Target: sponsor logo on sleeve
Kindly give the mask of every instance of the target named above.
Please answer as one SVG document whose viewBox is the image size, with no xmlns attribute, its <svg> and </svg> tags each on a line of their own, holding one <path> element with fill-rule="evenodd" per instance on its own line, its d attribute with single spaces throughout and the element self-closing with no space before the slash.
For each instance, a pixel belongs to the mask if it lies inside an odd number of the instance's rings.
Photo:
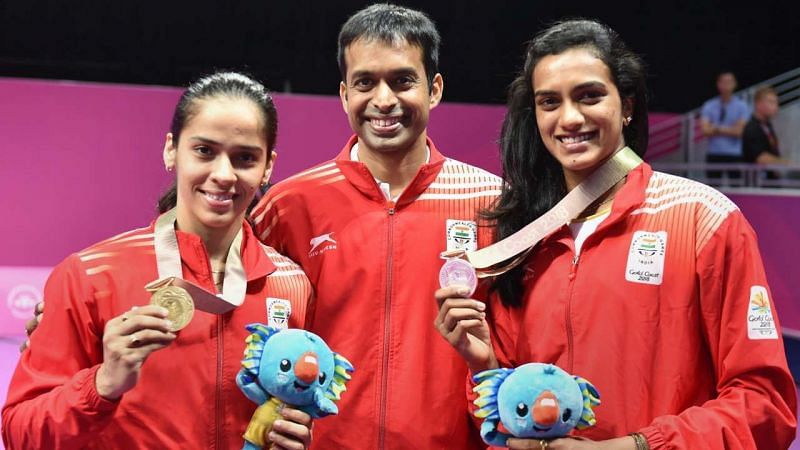
<svg viewBox="0 0 800 450">
<path fill-rule="evenodd" d="M 656 285 L 661 285 L 663 281 L 663 275 L 667 235 L 666 231 L 655 232 L 641 231 L 634 232 L 627 261 L 625 277 L 627 281 L 637 283 Z"/>
<path fill-rule="evenodd" d="M 778 333 L 775 324 L 772 312 L 767 290 L 764 286 L 755 285 L 751 286 L 749 303 L 747 313 L 748 338 L 752 340 L 773 339 L 778 339 Z"/>
</svg>

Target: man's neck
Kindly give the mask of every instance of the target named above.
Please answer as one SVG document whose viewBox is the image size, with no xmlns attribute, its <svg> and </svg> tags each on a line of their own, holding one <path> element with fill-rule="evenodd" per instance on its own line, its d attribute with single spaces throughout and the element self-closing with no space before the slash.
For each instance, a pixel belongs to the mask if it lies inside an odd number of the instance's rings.
<svg viewBox="0 0 800 450">
<path fill-rule="evenodd" d="M 427 153 L 426 139 L 422 135 L 420 140 L 410 150 L 398 150 L 390 152 L 381 152 L 372 150 L 359 141 L 358 148 L 358 160 L 366 165 L 372 176 L 383 182 L 389 183 L 392 197 L 399 195 L 411 182 L 422 165 L 426 163 Z"/>
<path fill-rule="evenodd" d="M 729 103 L 733 96 L 731 95 L 733 94 L 729 94 L 725 95 L 720 95 L 721 102 L 726 104 Z"/>
</svg>

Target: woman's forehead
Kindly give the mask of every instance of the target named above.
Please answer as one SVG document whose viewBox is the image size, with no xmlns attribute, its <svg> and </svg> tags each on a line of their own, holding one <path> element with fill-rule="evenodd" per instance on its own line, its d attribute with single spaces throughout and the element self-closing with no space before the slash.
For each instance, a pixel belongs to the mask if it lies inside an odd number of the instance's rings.
<svg viewBox="0 0 800 450">
<path fill-rule="evenodd" d="M 548 55 L 541 59 L 534 68 L 532 78 L 534 89 L 544 88 L 545 86 L 568 85 L 575 83 L 581 84 L 591 80 L 606 83 L 612 83 L 610 70 L 604 62 L 587 49 L 577 47 L 558 54 Z"/>
</svg>

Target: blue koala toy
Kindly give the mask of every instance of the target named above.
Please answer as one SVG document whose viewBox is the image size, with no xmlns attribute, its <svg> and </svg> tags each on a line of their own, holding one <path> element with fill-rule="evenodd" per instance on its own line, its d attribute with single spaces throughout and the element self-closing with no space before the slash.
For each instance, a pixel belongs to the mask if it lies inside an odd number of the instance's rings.
<svg viewBox="0 0 800 450">
<path fill-rule="evenodd" d="M 596 421 L 593 408 L 600 404 L 599 394 L 591 383 L 580 377 L 571 375 L 554 365 L 538 363 L 528 363 L 513 369 L 502 368 L 484 371 L 474 376 L 474 381 L 479 384 L 473 389 L 479 396 L 474 402 L 478 409 L 473 412 L 475 416 L 484 420 L 481 429 L 481 436 L 488 445 L 505 447 L 508 437 L 547 439 L 566 436 L 573 428 L 582 429 L 594 425 Z"/>
<path fill-rule="evenodd" d="M 260 405 L 254 413 L 244 435 L 245 441 L 243 449 L 261 449 L 267 444 L 266 437 L 285 404 L 303 411 L 316 418 L 339 413 L 335 403 L 346 389 L 345 385 L 354 369 L 348 360 L 332 351 L 320 337 L 308 331 L 297 329 L 278 330 L 259 323 L 254 323 L 245 327 L 251 334 L 247 337 L 242 366 L 236 378 L 237 385 L 249 399 Z"/>
</svg>

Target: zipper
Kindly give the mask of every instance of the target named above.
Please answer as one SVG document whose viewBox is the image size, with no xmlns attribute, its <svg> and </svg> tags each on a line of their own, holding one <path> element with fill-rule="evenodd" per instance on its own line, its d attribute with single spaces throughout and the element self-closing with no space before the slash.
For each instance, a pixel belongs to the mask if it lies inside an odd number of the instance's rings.
<svg viewBox="0 0 800 450">
<path fill-rule="evenodd" d="M 572 263 L 570 268 L 569 279 L 571 282 L 575 277 L 575 275 L 577 270 L 577 266 L 579 262 L 579 255 L 575 254 L 572 259 Z"/>
<path fill-rule="evenodd" d="M 216 342 L 216 372 L 215 395 L 215 403 L 214 422 L 215 426 L 214 441 L 214 448 L 219 449 L 223 447 L 222 438 L 223 434 L 223 428 L 222 424 L 224 420 L 222 410 L 223 401 L 222 400 L 222 387 L 223 369 L 224 353 L 223 330 L 222 316 L 216 316 L 216 333 L 217 337 Z M 212 292 L 216 292 L 213 277 L 210 260 L 206 255 L 207 269 L 207 276 L 212 286 Z M 204 253 L 206 248 L 203 248 Z"/>
<path fill-rule="evenodd" d="M 382 377 L 380 403 L 380 410 L 378 444 L 378 449 L 383 449 L 385 445 L 386 404 L 386 400 L 388 388 L 388 360 L 390 332 L 392 275 L 393 237 L 393 230 L 395 209 L 394 202 L 389 202 L 388 215 L 387 261 L 386 265 L 387 277 L 386 291 L 384 309 L 384 334 L 382 368 Z"/>
<path fill-rule="evenodd" d="M 573 349 L 573 341 L 574 341 L 572 324 L 571 319 L 571 308 L 574 286 L 574 280 L 576 276 L 579 260 L 579 254 L 575 254 L 572 260 L 568 277 L 569 281 L 569 291 L 565 313 L 567 337 L 567 351 L 568 357 L 567 368 L 568 366 L 567 372 L 572 373 L 574 368 L 573 367 L 574 358 Z"/>
<path fill-rule="evenodd" d="M 223 448 L 222 443 L 223 428 L 222 423 L 223 419 L 222 408 L 222 387 L 224 350 L 223 333 L 223 324 L 221 316 L 217 316 L 217 372 L 216 387 L 215 410 L 215 424 L 216 422 L 215 448 L 219 449 Z"/>
</svg>

